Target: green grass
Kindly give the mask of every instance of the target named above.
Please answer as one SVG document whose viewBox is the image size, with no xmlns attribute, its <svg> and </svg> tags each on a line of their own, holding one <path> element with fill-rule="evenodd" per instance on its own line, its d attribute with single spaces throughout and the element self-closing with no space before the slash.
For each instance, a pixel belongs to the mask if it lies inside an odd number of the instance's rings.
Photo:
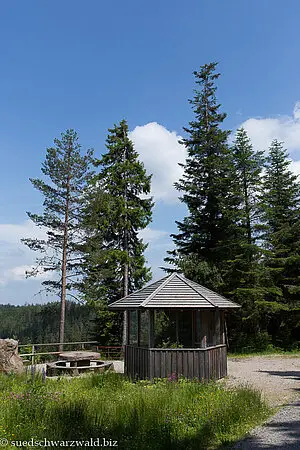
<svg viewBox="0 0 300 450">
<path fill-rule="evenodd" d="M 300 357 L 300 352 L 298 349 L 294 350 L 287 351 L 279 349 L 273 348 L 271 348 L 266 350 L 260 351 L 250 351 L 246 350 L 242 352 L 228 353 L 228 357 L 231 358 L 245 358 L 255 356 L 279 356 L 296 357 Z"/>
<path fill-rule="evenodd" d="M 193 382 L 181 379 L 177 381 L 157 380 L 153 383 L 145 381 L 133 383 L 119 374 L 108 373 L 70 379 L 47 380 L 45 384 L 38 378 L 33 382 L 25 377 L 0 377 L 0 439 L 17 440 L 43 439 L 52 440 L 74 440 L 95 438 L 99 437 L 118 441 L 118 448 L 134 450 L 139 449 L 163 450 L 174 449 L 209 449 L 232 443 L 269 416 L 271 411 L 263 402 L 259 392 L 245 387 L 230 389 L 225 389 L 222 383 L 209 383 Z"/>
</svg>

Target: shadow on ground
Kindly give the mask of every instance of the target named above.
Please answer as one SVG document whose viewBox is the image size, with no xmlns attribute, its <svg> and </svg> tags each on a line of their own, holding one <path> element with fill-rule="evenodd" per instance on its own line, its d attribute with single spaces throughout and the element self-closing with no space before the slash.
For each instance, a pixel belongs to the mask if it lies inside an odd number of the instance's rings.
<svg viewBox="0 0 300 450">
<path fill-rule="evenodd" d="M 238 449 L 250 450 L 259 449 L 269 450 L 284 449 L 289 450 L 300 449 L 300 402 L 291 404 L 284 408 L 278 413 L 265 425 L 256 429 L 251 436 L 236 444 L 233 448 Z M 286 372 L 287 376 L 293 376 L 296 374 L 300 381 L 300 372 Z M 282 371 L 277 374 L 282 376 Z"/>
<path fill-rule="evenodd" d="M 261 371 L 259 372 L 270 374 L 268 375 L 282 377 L 286 379 L 295 380 L 296 380 L 300 381 L 300 371 Z M 299 391 L 300 393 L 300 384 L 299 387 L 295 388 L 291 388 L 295 391 Z M 299 450 L 300 450 L 300 441 L 299 443 Z"/>
<path fill-rule="evenodd" d="M 300 371 L 268 371 L 264 370 L 266 371 L 259 371 L 262 373 L 266 373 L 272 376 L 279 376 L 290 379 L 299 380 L 300 382 Z"/>
</svg>

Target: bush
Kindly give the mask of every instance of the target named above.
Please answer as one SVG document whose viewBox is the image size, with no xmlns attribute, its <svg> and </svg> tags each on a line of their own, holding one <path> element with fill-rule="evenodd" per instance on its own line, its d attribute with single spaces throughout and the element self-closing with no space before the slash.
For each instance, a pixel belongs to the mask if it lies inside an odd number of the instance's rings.
<svg viewBox="0 0 300 450">
<path fill-rule="evenodd" d="M 234 342 L 230 346 L 230 350 L 234 352 L 245 353 L 263 352 L 268 351 L 272 352 L 275 348 L 273 346 L 271 342 L 271 336 L 266 332 L 259 332 L 254 335 L 250 335 L 245 333 L 239 332 L 235 337 Z"/>
</svg>

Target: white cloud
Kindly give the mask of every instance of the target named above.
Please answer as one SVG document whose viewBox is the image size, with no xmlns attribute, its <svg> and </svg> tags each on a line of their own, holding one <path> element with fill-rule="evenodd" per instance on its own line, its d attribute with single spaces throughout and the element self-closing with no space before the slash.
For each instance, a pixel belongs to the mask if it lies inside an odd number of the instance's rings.
<svg viewBox="0 0 300 450">
<path fill-rule="evenodd" d="M 296 161 L 292 161 L 290 167 L 292 171 L 296 174 L 300 176 L 300 160 Z"/>
<path fill-rule="evenodd" d="M 284 145 L 294 157 L 293 159 L 298 159 L 300 155 L 300 102 L 296 102 L 293 112 L 293 116 L 280 116 L 272 118 L 250 118 L 241 125 L 246 129 L 255 149 L 260 150 L 267 150 L 272 140 L 276 139 L 284 142 Z"/>
<path fill-rule="evenodd" d="M 297 101 L 294 107 L 293 114 L 295 120 L 296 120 L 300 119 L 300 102 L 298 101 Z"/>
<path fill-rule="evenodd" d="M 166 231 L 154 229 L 148 227 L 139 232 L 139 237 L 143 239 L 145 243 L 152 243 L 166 237 L 167 235 L 168 237 L 170 233 Z"/>
<path fill-rule="evenodd" d="M 162 201 L 166 203 L 175 203 L 178 199 L 178 193 L 173 186 L 175 181 L 178 181 L 183 172 L 182 168 L 177 163 L 184 163 L 186 158 L 186 148 L 177 142 L 181 137 L 174 132 L 171 132 L 161 125 L 155 122 L 151 122 L 143 126 L 138 126 L 130 133 L 130 137 L 134 143 L 136 149 L 140 155 L 148 172 L 153 174 L 152 179 L 152 194 L 156 201 Z"/>
<path fill-rule="evenodd" d="M 34 224 L 31 220 L 27 220 L 19 224 L 0 224 L 0 286 L 6 286 L 9 282 L 24 280 L 26 270 L 30 270 L 34 265 L 34 260 L 37 255 L 20 242 L 22 238 L 35 238 L 42 239 L 46 237 L 45 231 L 34 225 Z M 40 270 L 35 279 L 40 280 L 45 277 Z"/>
<path fill-rule="evenodd" d="M 0 273 L 0 285 L 4 286 L 10 282 L 15 281 L 21 281 L 26 279 L 26 272 L 31 270 L 35 267 L 34 266 L 26 265 L 22 265 L 14 267 L 4 270 L 3 269 Z M 42 269 L 37 272 L 37 274 L 35 277 L 36 280 L 41 280 L 47 278 L 49 278 L 49 274 L 44 273 Z"/>
<path fill-rule="evenodd" d="M 11 244 L 20 244 L 21 238 L 35 238 L 42 239 L 46 237 L 45 231 L 36 226 L 31 220 L 27 220 L 20 224 L 0 224 L 0 241 L 5 242 Z"/>
</svg>

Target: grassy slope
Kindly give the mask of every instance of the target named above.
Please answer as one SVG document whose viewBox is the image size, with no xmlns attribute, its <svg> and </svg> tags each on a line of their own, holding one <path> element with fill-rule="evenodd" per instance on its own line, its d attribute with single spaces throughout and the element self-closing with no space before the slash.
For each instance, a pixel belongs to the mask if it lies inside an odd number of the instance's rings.
<svg viewBox="0 0 300 450">
<path fill-rule="evenodd" d="M 233 442 L 252 428 L 266 419 L 271 412 L 261 400 L 259 392 L 244 388 L 226 390 L 218 383 L 201 383 L 197 382 L 162 380 L 155 383 L 143 382 L 133 383 L 118 374 L 102 374 L 73 379 L 48 380 L 45 385 L 38 378 L 33 382 L 24 378 L 8 377 L 0 377 L 0 400 L 1 404 L 0 423 L 0 438 L 20 440 L 40 439 L 57 440 L 87 439 L 101 437 L 118 441 L 118 448 L 123 449 L 209 449 Z"/>
</svg>

